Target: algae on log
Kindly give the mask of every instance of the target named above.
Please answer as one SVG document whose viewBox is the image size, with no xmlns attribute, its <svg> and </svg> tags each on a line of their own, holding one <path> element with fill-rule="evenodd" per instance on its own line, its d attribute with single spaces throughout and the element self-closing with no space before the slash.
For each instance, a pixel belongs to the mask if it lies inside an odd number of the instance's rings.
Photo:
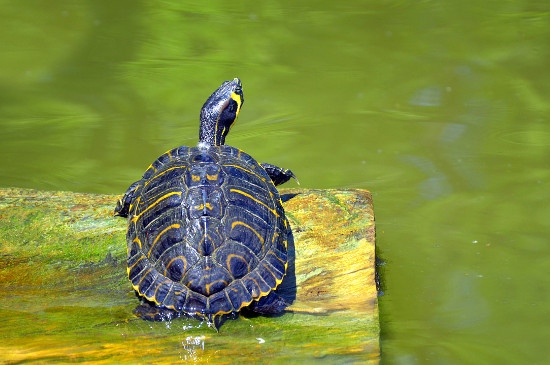
<svg viewBox="0 0 550 365">
<path fill-rule="evenodd" d="M 244 359 L 249 362 L 292 361 L 297 363 L 320 358 L 330 363 L 379 363 L 379 330 L 375 273 L 375 235 L 374 216 L 370 192 L 362 190 L 315 190 L 293 189 L 281 190 L 282 200 L 293 234 L 289 249 L 294 248 L 294 263 L 289 263 L 288 276 L 281 289 L 295 292 L 295 301 L 283 315 L 274 317 L 254 317 L 225 322 L 218 335 L 195 319 L 180 318 L 168 323 L 153 323 L 137 320 L 131 310 L 138 304 L 126 276 L 126 220 L 112 217 L 113 208 L 119 196 L 43 191 L 11 188 L 0 190 L 0 317 L 1 352 L 3 361 L 115 361 L 119 363 L 150 362 L 170 362 L 178 360 L 192 360 L 199 363 Z"/>
</svg>

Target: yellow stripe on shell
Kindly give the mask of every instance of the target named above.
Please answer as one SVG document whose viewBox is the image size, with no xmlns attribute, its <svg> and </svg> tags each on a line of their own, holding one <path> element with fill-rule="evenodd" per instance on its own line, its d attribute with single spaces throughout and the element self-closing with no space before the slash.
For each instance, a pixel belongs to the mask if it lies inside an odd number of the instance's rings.
<svg viewBox="0 0 550 365">
<path fill-rule="evenodd" d="M 265 182 L 265 178 L 264 178 L 256 173 L 250 170 L 249 170 L 237 165 L 222 165 L 226 167 L 231 167 L 238 168 L 257 177 L 260 179 Z"/>
<path fill-rule="evenodd" d="M 187 261 L 185 257 L 183 256 L 178 256 L 170 260 L 166 266 L 164 273 L 165 276 L 167 276 L 167 271 L 171 265 L 172 265 L 175 260 L 179 259 L 183 261 L 185 265 L 183 271 L 184 274 L 187 270 Z"/>
<path fill-rule="evenodd" d="M 276 282 L 277 280 L 277 276 L 273 272 L 269 266 L 264 262 L 262 265 L 272 274 L 273 278 L 275 278 Z"/>
<path fill-rule="evenodd" d="M 180 228 L 180 224 L 176 224 L 178 223 L 171 225 L 170 226 L 166 228 L 158 234 L 150 248 L 148 254 L 147 253 L 147 258 L 149 258 L 152 251 L 157 242 L 164 233 L 171 229 L 176 228 Z"/>
<path fill-rule="evenodd" d="M 153 270 L 153 268 L 149 268 L 142 276 L 137 285 L 138 289 L 139 287 L 139 286 L 142 281 L 146 276 L 149 273 Z M 141 291 L 138 290 L 138 291 L 141 295 Z M 147 289 L 149 288 L 144 288 Z"/>
<path fill-rule="evenodd" d="M 254 294 L 256 293 L 250 293 L 254 300 L 257 300 L 261 298 L 263 293 L 260 288 L 260 285 L 254 278 L 250 277 L 246 279 L 253 281 L 256 285 L 257 286 L 260 293 L 257 293 L 255 296 Z M 268 293 L 266 291 L 266 293 L 264 295 Z M 246 284 L 245 287 L 246 289 Z M 265 284 L 265 281 L 264 282 Z"/>
<path fill-rule="evenodd" d="M 260 240 L 262 244 L 263 245 L 265 241 L 263 237 L 252 227 L 243 222 L 239 221 L 234 221 L 231 227 L 232 230 L 236 225 L 242 225 L 248 228 L 253 231 L 253 232 Z"/>
<path fill-rule="evenodd" d="M 167 169 L 164 171 L 152 177 L 149 181 L 145 182 L 144 187 L 148 185 L 149 183 L 158 177 L 159 177 L 169 171 L 176 169 L 183 168 L 187 168 L 187 166 L 177 166 L 175 167 L 174 167 Z"/>
<path fill-rule="evenodd" d="M 283 280 L 287 270 L 288 265 L 288 261 L 286 261 L 284 267 L 285 265 L 285 272 L 283 276 L 280 280 L 275 277 L 276 283 L 275 287 L 273 289 L 266 292 L 262 292 L 261 289 L 260 289 L 260 293 L 255 299 L 253 296 L 253 293 L 249 293 L 253 297 L 252 300 L 248 302 L 243 302 L 243 303 L 239 308 L 235 308 L 237 312 L 238 311 L 247 306 L 254 301 L 257 301 L 263 297 L 267 295 L 274 290 L 280 285 Z M 249 277 L 245 279 L 251 280 L 260 288 L 260 285 L 258 283 L 254 278 Z M 247 291 L 246 286 L 246 284 L 245 286 L 243 282 L 242 284 Z M 244 277 L 240 282 L 244 281 Z"/>
<path fill-rule="evenodd" d="M 132 222 L 136 222 L 141 216 L 143 214 L 147 211 L 152 208 L 163 200 L 172 195 L 180 195 L 181 197 L 182 192 L 178 192 L 171 192 L 162 196 L 153 203 L 149 205 L 146 209 L 141 212 L 140 214 L 136 215 L 132 218 Z"/>
<path fill-rule="evenodd" d="M 151 298 L 144 295 L 147 299 L 154 302 L 158 305 L 162 304 L 158 301 L 156 299 L 157 292 L 160 287 L 165 283 L 171 283 L 173 282 L 169 279 L 167 279 L 158 284 L 152 297 Z M 173 285 L 172 283 L 171 285 Z"/>
<path fill-rule="evenodd" d="M 231 268 L 230 262 L 232 258 L 237 258 L 242 260 L 247 266 L 247 273 L 250 272 L 250 267 L 246 261 L 243 257 L 235 254 L 231 254 L 227 256 L 226 263 L 226 265 L 230 270 Z M 230 272 L 232 273 L 231 269 Z"/>
<path fill-rule="evenodd" d="M 134 206 L 138 206 L 141 200 L 141 196 L 138 196 L 137 199 L 132 202 L 129 207 L 129 212 L 133 212 Z"/>
<path fill-rule="evenodd" d="M 172 309 L 176 311 L 177 311 L 174 305 L 165 305 L 166 308 Z M 178 291 L 174 290 L 174 294 L 177 295 L 179 295 L 183 293 L 183 291 Z M 187 298 L 189 291 L 188 289 L 186 292 L 185 290 L 186 295 L 185 298 Z M 174 284 L 172 284 L 172 287 L 174 287 Z M 170 291 L 172 289 L 171 287 Z"/>
<path fill-rule="evenodd" d="M 206 203 L 206 205 L 202 204 L 193 206 L 194 210 L 196 211 L 200 211 L 205 209 L 205 207 L 210 210 L 213 210 L 213 208 L 211 204 L 210 203 Z"/>
<path fill-rule="evenodd" d="M 135 243 L 137 242 L 139 246 L 140 250 L 142 250 L 142 245 L 140 239 L 137 237 L 131 242 Z"/>
<path fill-rule="evenodd" d="M 277 217 L 279 217 L 279 216 L 276 211 L 263 202 L 255 198 L 249 194 L 237 189 L 230 189 L 230 192 L 235 192 L 245 196 L 251 199 L 264 206 L 270 211 Z"/>
<path fill-rule="evenodd" d="M 280 258 L 272 251 L 271 251 L 265 256 L 270 255 L 272 255 L 273 256 L 282 263 L 285 264 L 286 264 L 286 261 Z"/>
<path fill-rule="evenodd" d="M 127 275 L 129 279 L 129 275 L 132 268 L 141 260 L 145 258 L 145 256 L 141 256 L 132 266 L 127 266 Z M 134 288 L 136 287 L 133 284 Z"/>
<path fill-rule="evenodd" d="M 207 291 L 207 295 L 210 295 L 210 288 L 214 283 L 221 282 L 226 284 L 226 287 L 228 283 L 224 280 L 218 279 L 220 280 L 216 280 L 210 283 L 205 285 L 206 291 Z"/>
</svg>

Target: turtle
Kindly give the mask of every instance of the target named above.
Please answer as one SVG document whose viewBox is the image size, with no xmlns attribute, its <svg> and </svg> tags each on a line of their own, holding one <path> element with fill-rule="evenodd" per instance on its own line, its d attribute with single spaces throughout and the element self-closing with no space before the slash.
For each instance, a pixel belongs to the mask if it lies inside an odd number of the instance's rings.
<svg viewBox="0 0 550 365">
<path fill-rule="evenodd" d="M 279 194 L 275 186 L 297 178 L 291 170 L 259 162 L 242 150 L 225 144 L 225 138 L 236 121 L 244 101 L 242 82 L 237 78 L 223 83 L 205 102 L 200 113 L 199 141 L 195 147 L 182 146 L 169 150 L 152 163 L 140 179 L 131 185 L 114 209 L 114 215 L 127 218 L 127 274 L 133 288 L 142 303 L 133 311 L 137 316 L 147 320 L 157 321 L 168 320 L 183 315 L 199 318 L 218 331 L 225 318 L 244 309 L 263 314 L 281 313 L 290 304 L 275 291 L 286 273 L 288 261 L 287 242 L 291 232 Z"/>
</svg>

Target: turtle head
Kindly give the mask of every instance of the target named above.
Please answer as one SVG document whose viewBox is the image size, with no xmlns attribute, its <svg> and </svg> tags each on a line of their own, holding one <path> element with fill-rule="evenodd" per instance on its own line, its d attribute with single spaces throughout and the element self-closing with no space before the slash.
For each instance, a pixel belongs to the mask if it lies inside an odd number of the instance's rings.
<svg viewBox="0 0 550 365">
<path fill-rule="evenodd" d="M 210 145 L 219 146 L 225 144 L 225 139 L 230 129 L 236 121 L 244 100 L 241 81 L 236 77 L 232 81 L 225 81 L 207 100 L 201 109 L 200 118 L 199 143 L 204 143 Z"/>
</svg>

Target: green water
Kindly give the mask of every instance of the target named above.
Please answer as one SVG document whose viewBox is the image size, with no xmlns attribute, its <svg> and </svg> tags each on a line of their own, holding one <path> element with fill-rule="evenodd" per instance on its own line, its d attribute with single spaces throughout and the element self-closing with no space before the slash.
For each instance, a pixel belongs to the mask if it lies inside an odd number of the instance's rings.
<svg viewBox="0 0 550 365">
<path fill-rule="evenodd" d="M 203 6 L 194 1 L 119 1 L 2 1 L 0 8 L 0 155 L 2 159 L 0 185 L 86 192 L 122 193 L 158 155 L 173 147 L 197 143 L 199 109 L 206 98 L 222 81 L 238 76 L 243 80 L 245 99 L 243 110 L 227 141 L 261 160 L 293 169 L 305 188 L 366 188 L 373 192 L 377 222 L 377 245 L 381 257 L 384 294 L 380 299 L 383 362 L 394 364 L 541 364 L 549 358 L 550 214 L 550 168 L 550 72 L 550 5 L 544 1 L 463 1 L 213 2 Z"/>
</svg>

